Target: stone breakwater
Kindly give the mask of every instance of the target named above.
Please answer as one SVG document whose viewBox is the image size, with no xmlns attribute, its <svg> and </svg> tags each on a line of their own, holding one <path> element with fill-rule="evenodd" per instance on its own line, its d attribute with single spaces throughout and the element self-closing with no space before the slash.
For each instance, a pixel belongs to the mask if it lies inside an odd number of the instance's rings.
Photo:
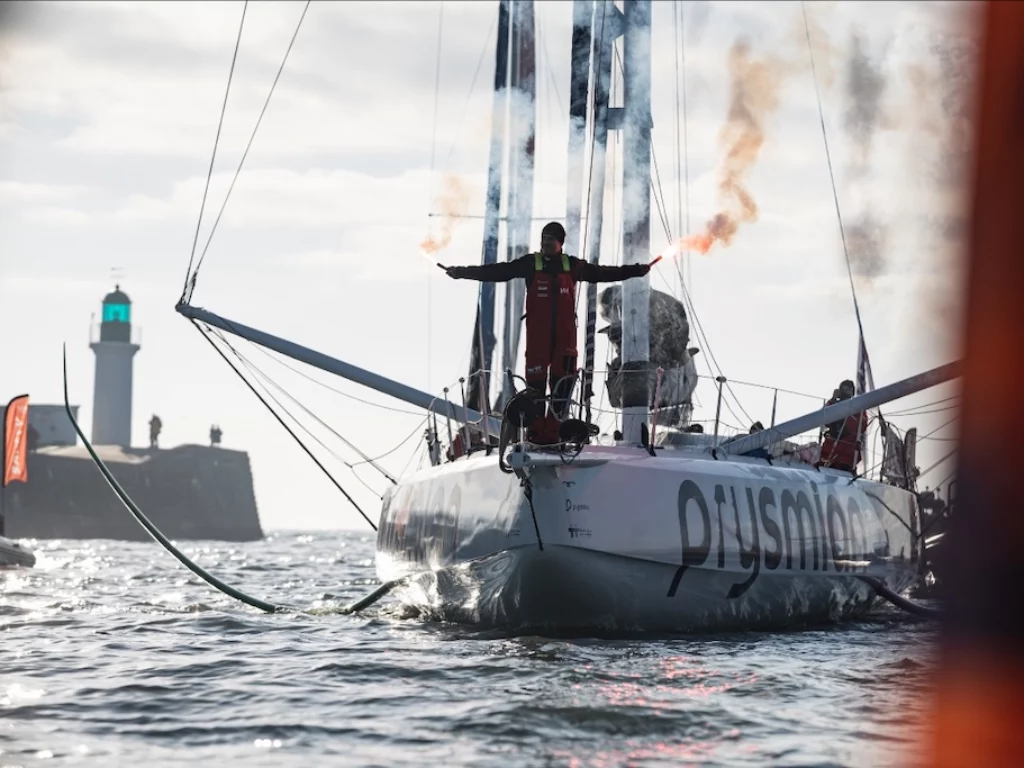
<svg viewBox="0 0 1024 768">
<path fill-rule="evenodd" d="M 182 540 L 253 541 L 263 538 L 253 487 L 251 468 L 248 453 L 195 445 L 186 445 L 168 449 L 124 449 L 112 446 L 96 447 L 97 453 L 139 508 L 168 538 Z M 5 506 L 6 536 L 13 539 L 106 539 L 149 542 L 150 538 L 112 491 L 83 447 L 44 448 L 28 456 L 29 483 L 8 486 Z"/>
</svg>

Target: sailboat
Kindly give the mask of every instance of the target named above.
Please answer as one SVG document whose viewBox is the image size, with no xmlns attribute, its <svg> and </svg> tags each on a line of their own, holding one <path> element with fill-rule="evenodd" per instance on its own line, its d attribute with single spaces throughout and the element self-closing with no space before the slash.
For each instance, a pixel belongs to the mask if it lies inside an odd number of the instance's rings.
<svg viewBox="0 0 1024 768">
<path fill-rule="evenodd" d="M 518 388 L 513 374 L 524 294 L 515 286 L 506 292 L 500 396 L 491 404 L 495 286 L 481 284 L 464 402 L 421 391 L 194 305 L 187 290 L 176 308 L 183 316 L 432 412 L 436 419 L 428 431 L 430 465 L 399 478 L 384 494 L 376 538 L 376 573 L 402 601 L 432 618 L 486 626 L 567 630 L 606 629 L 681 632 L 766 629 L 850 619 L 871 609 L 881 593 L 899 594 L 917 580 L 923 547 L 917 499 L 910 485 L 878 481 L 804 460 L 795 452 L 774 450 L 798 435 L 950 380 L 960 373 L 954 363 L 872 390 L 761 431 L 728 439 L 712 434 L 687 429 L 697 377 L 684 314 L 652 290 L 646 277 L 603 290 L 599 304 L 619 359 L 605 384 L 621 416 L 621 431 L 602 439 L 590 425 L 598 296 L 594 284 L 587 287 L 585 362 L 578 390 L 580 429 L 565 429 L 560 445 L 540 446 L 527 443 L 523 426 L 538 400 Z M 573 254 L 582 240 L 583 156 L 589 134 L 593 163 L 585 234 L 590 262 L 600 260 L 608 134 L 618 130 L 630 151 L 623 153 L 623 263 L 650 261 L 651 95 L 651 0 L 574 1 L 566 251 Z M 521 136 L 506 137 L 496 119 L 492 136 L 482 263 L 497 261 L 503 141 L 518 141 L 525 147 L 513 169 L 508 209 L 508 259 L 527 253 L 532 209 L 532 126 Z M 531 105 L 535 80 L 533 2 L 500 0 L 494 95 L 496 116 L 509 94 Z M 610 106 L 613 45 L 623 37 L 624 106 Z M 447 424 L 448 449 L 443 448 L 438 416 Z M 636 332 L 622 333 L 622 316 Z"/>
</svg>

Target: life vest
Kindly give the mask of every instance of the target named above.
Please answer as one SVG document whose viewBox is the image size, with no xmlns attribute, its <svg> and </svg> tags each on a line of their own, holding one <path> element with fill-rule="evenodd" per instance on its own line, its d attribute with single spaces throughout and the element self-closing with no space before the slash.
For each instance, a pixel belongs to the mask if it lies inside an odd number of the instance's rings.
<svg viewBox="0 0 1024 768">
<path fill-rule="evenodd" d="M 827 434 L 823 440 L 821 454 L 821 463 L 826 466 L 852 471 L 860 461 L 860 447 L 859 438 L 863 436 L 867 428 L 867 415 L 864 411 L 844 418 L 838 435 Z M 840 401 L 832 399 L 826 405 L 832 405 Z"/>
<path fill-rule="evenodd" d="M 527 286 L 526 297 L 526 363 L 528 376 L 532 367 L 551 365 L 558 368 L 574 367 L 578 353 L 575 296 L 575 286 L 568 255 L 561 254 L 561 271 L 555 274 L 545 271 L 544 256 L 537 252 L 534 256 L 534 272 Z"/>
</svg>

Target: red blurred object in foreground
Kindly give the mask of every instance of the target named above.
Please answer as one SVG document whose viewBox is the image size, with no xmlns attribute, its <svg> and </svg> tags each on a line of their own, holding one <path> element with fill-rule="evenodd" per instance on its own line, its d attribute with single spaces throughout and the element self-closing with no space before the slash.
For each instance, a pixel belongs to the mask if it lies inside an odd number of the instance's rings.
<svg viewBox="0 0 1024 768">
<path fill-rule="evenodd" d="M 1024 2 L 987 2 L 981 11 L 983 36 L 979 73 L 968 268 L 963 402 L 956 509 L 950 532 L 951 567 L 948 615 L 943 628 L 941 657 L 926 765 L 934 766 L 999 768 L 1024 765 L 1024 621 L 1020 615 L 1024 602 L 1024 488 L 1019 480 L 1024 454 L 1024 412 L 1021 387 L 1024 382 L 1024 249 L 1021 244 L 1024 221 Z"/>
</svg>

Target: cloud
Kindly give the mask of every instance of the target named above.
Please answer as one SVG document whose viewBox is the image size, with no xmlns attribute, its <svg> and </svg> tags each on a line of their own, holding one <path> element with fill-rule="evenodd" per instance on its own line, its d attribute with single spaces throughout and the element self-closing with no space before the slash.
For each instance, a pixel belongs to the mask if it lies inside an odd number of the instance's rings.
<svg viewBox="0 0 1024 768">
<path fill-rule="evenodd" d="M 8 274 L 3 277 L 0 283 L 3 287 L 4 291 L 24 296 L 47 297 L 71 296 L 78 297 L 85 295 L 103 296 L 110 288 L 109 282 L 96 279 L 66 278 L 59 281 L 53 280 L 51 276 L 45 275 L 19 274 Z M 133 289 L 133 293 L 137 293 L 141 286 L 137 284 Z"/>
<path fill-rule="evenodd" d="M 0 180 L 0 203 L 11 205 L 58 202 L 78 199 L 96 188 L 85 185 L 64 185 L 11 181 Z"/>
<path fill-rule="evenodd" d="M 27 223 L 44 226 L 71 227 L 78 227 L 89 224 L 92 220 L 89 214 L 77 208 L 45 205 L 41 206 L 35 206 L 24 211 L 21 216 Z"/>
<path fill-rule="evenodd" d="M 404 253 L 385 255 L 368 250 L 320 248 L 314 250 L 285 254 L 276 259 L 278 266 L 290 270 L 295 270 L 316 279 L 324 278 L 351 281 L 366 281 L 375 284 L 384 284 L 394 282 L 404 282 L 421 283 L 429 275 L 441 275 L 434 263 L 418 257 L 414 249 L 403 249 Z"/>
<path fill-rule="evenodd" d="M 239 17 L 238 4 L 113 3 L 84 6 L 75 3 L 42 7 L 12 35 L 7 69 L 18 72 L 3 96 L 4 111 L 23 117 L 36 114 L 73 117 L 78 125 L 56 145 L 74 152 L 165 154 L 200 157 L 209 155 L 224 94 Z M 312 4 L 253 147 L 254 158 L 332 153 L 393 152 L 397 147 L 418 146 L 426 157 L 430 136 L 429 123 L 421 118 L 433 112 L 433 67 L 423 67 L 421 36 L 426 22 L 436 20 L 436 8 L 420 3 L 406 4 L 400 21 L 393 3 L 384 15 L 358 3 L 330 4 Z M 238 157 L 253 128 L 302 7 L 299 3 L 250 4 L 221 139 L 221 153 Z M 480 55 L 489 16 L 479 10 L 455 12 L 462 33 L 449 33 L 444 53 L 447 75 L 438 117 L 438 136 L 459 137 L 462 150 L 482 149 L 487 139 L 487 121 L 461 119 L 460 109 L 477 63 L 482 65 L 471 100 L 488 100 L 493 56 Z M 390 41 L 385 53 L 379 45 L 380 33 L 386 30 Z"/>
</svg>

